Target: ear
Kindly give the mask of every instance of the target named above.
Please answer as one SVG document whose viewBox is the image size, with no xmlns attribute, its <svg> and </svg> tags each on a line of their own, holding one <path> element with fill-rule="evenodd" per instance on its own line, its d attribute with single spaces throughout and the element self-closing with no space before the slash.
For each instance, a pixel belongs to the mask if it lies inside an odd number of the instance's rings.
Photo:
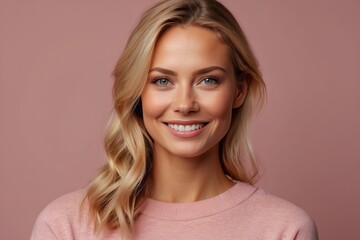
<svg viewBox="0 0 360 240">
<path fill-rule="evenodd" d="M 237 86 L 234 98 L 233 105 L 233 109 L 235 109 L 241 107 L 244 102 L 248 92 L 248 81 L 245 79 L 244 79 L 237 83 Z"/>
</svg>

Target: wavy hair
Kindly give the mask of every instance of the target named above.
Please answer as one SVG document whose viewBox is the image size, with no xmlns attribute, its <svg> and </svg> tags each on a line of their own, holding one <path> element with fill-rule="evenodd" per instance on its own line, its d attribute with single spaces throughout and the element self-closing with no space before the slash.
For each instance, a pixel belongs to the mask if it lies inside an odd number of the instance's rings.
<svg viewBox="0 0 360 240">
<path fill-rule="evenodd" d="M 209 29 L 217 34 L 219 38 L 227 44 L 231 50 L 230 57 L 236 73 L 237 81 L 247 81 L 247 95 L 243 104 L 240 108 L 233 110 L 232 121 L 229 131 L 220 143 L 220 155 L 222 167 L 225 174 L 235 180 L 253 184 L 259 171 L 249 139 L 248 125 L 251 114 L 256 106 L 262 105 L 265 97 L 265 86 L 260 72 L 258 63 L 239 24 L 231 13 L 220 3 L 214 0 L 166 0 L 158 3 L 145 12 L 130 36 L 123 52 L 113 72 L 114 79 L 113 92 L 113 113 L 108 126 L 105 138 L 105 149 L 107 156 L 107 162 L 100 172 L 89 185 L 85 193 L 83 203 L 87 201 L 95 226 L 96 231 L 100 231 L 103 227 L 120 228 L 122 234 L 128 234 L 132 231 L 142 203 L 151 194 L 152 184 L 150 177 L 153 151 L 152 140 L 145 129 L 142 117 L 141 101 L 140 97 L 146 81 L 155 45 L 160 36 L 168 29 L 174 26 L 186 26 L 193 25 Z"/>
</svg>

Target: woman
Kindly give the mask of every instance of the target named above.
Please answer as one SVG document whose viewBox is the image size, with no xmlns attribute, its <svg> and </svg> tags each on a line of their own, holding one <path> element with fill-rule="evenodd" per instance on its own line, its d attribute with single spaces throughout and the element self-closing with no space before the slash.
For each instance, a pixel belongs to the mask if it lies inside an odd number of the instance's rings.
<svg viewBox="0 0 360 240">
<path fill-rule="evenodd" d="M 248 121 L 254 106 L 263 102 L 265 91 L 265 86 L 256 60 L 240 27 L 230 12 L 218 2 L 213 0 L 168 0 L 159 3 L 144 13 L 139 23 L 134 30 L 114 71 L 115 82 L 113 87 L 114 111 L 105 140 L 105 145 L 108 161 L 99 174 L 89 185 L 82 198 L 82 192 L 71 193 L 51 203 L 40 215 L 35 225 L 32 239 L 236 239 L 317 239 L 316 227 L 309 216 L 302 210 L 290 203 L 268 194 L 252 185 L 256 179 L 258 170 L 248 137 Z"/>
</svg>

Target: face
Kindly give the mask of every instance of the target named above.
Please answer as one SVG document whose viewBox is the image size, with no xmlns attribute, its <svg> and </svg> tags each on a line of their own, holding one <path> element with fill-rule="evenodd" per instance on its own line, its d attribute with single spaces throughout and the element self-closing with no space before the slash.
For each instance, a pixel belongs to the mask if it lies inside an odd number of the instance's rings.
<svg viewBox="0 0 360 240">
<path fill-rule="evenodd" d="M 246 95 L 246 85 L 237 84 L 232 64 L 230 60 L 229 47 L 220 40 L 214 32 L 204 28 L 193 26 L 177 26 L 169 29 L 162 35 L 156 44 L 145 88 L 141 96 L 142 102 L 144 124 L 154 143 L 155 154 L 162 153 L 185 158 L 201 156 L 214 149 L 218 149 L 219 142 L 226 134 L 231 123 L 232 109 L 240 107 Z"/>
</svg>

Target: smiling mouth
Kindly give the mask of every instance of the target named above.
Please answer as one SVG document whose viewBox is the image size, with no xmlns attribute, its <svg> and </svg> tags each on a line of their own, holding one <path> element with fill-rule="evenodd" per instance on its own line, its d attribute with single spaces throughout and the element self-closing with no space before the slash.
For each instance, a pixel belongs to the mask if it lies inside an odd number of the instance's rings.
<svg viewBox="0 0 360 240">
<path fill-rule="evenodd" d="M 207 123 L 190 124 L 186 125 L 180 124 L 167 123 L 167 126 L 175 131 L 180 132 L 189 132 L 197 130 L 203 128 Z"/>
</svg>

